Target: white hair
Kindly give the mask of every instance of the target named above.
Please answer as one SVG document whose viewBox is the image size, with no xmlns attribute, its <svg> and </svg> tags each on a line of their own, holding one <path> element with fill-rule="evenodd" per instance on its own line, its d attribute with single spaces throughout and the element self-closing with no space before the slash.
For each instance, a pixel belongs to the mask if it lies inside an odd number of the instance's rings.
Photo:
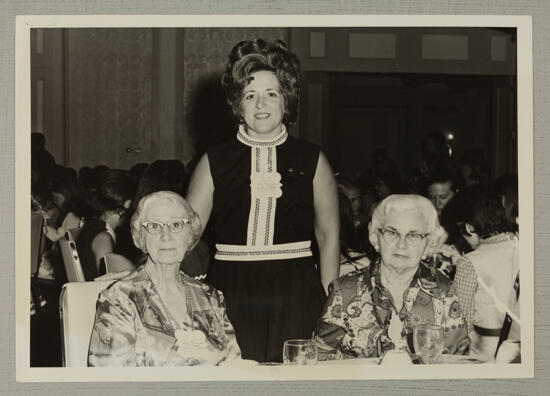
<svg viewBox="0 0 550 396">
<path fill-rule="evenodd" d="M 160 200 L 168 200 L 182 207 L 190 221 L 192 233 L 192 238 L 189 245 L 186 249 L 188 251 L 192 250 L 196 245 L 200 239 L 202 229 L 198 214 L 195 212 L 187 201 L 177 193 L 170 191 L 158 191 L 149 194 L 142 197 L 131 219 L 130 224 L 132 237 L 135 244 L 142 252 L 147 253 L 145 242 L 145 238 L 142 236 L 144 231 L 142 226 L 144 219 L 143 219 L 145 211 L 152 205 Z"/>
<path fill-rule="evenodd" d="M 428 228 L 426 232 L 430 234 L 428 238 L 429 242 L 430 250 L 437 248 L 439 244 L 443 242 L 446 237 L 446 233 L 439 223 L 437 211 L 430 200 L 419 195 L 411 194 L 393 194 L 382 200 L 376 207 L 373 212 L 371 221 L 369 225 L 369 239 L 372 245 L 378 250 L 378 241 L 375 235 L 379 229 L 384 227 L 386 218 L 391 212 L 398 212 L 415 211 L 420 212 L 426 220 Z"/>
</svg>

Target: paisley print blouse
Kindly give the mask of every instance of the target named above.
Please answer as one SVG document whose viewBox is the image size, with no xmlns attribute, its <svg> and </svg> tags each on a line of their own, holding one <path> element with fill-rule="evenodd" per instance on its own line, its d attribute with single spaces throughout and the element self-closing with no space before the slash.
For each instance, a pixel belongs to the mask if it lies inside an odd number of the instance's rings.
<svg viewBox="0 0 550 396">
<path fill-rule="evenodd" d="M 404 295 L 403 307 L 398 314 L 395 310 L 392 297 L 388 290 L 382 285 L 380 275 L 380 264 L 379 260 L 368 267 L 345 275 L 332 282 L 329 288 L 329 296 L 325 307 L 314 332 L 314 339 L 318 347 L 320 360 L 328 360 L 332 359 L 380 357 L 387 351 L 396 348 L 388 333 L 392 314 L 397 314 L 402 324 L 401 339 L 396 342 L 406 344 L 409 350 L 414 351 L 412 344 L 412 326 L 423 324 L 436 324 L 444 327 L 446 350 L 451 354 L 467 354 L 470 341 L 465 320 L 457 299 L 449 290 L 449 280 L 442 273 L 422 262 Z"/>
<path fill-rule="evenodd" d="M 222 293 L 210 286 L 199 282 L 181 272 L 184 282 L 189 291 L 188 295 L 191 300 L 192 316 L 182 323 L 183 332 L 188 330 L 201 331 L 204 335 L 201 346 L 193 343 L 193 347 L 180 346 L 175 337 L 176 330 L 172 324 L 170 317 L 148 274 L 142 266 L 121 280 L 114 283 L 100 293 L 96 307 L 95 321 L 89 347 L 88 366 L 183 366 L 207 364 L 214 365 L 233 359 L 240 359 L 240 350 L 237 344 L 233 328 L 227 317 Z"/>
</svg>

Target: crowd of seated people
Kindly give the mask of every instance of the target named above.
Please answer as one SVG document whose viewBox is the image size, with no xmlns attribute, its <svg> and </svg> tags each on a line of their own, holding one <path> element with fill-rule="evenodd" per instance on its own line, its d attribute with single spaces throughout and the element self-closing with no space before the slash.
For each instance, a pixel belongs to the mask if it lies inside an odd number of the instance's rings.
<svg viewBox="0 0 550 396">
<path fill-rule="evenodd" d="M 378 171 L 355 178 L 338 174 L 336 178 L 339 192 L 340 228 L 340 277 L 332 282 L 326 304 L 312 335 L 322 359 L 381 356 L 386 350 L 401 346 L 411 346 L 412 327 L 420 323 L 435 323 L 454 331 L 446 331 L 446 352 L 474 355 L 485 361 L 492 360 L 504 337 L 518 337 L 510 323 L 519 320 L 518 206 L 517 177 L 510 174 L 490 182 L 480 176 L 474 183 L 471 171 L 467 182 L 462 181 L 454 169 L 436 168 L 426 173 L 420 196 L 399 177 L 399 172 Z M 111 169 L 105 166 L 84 167 L 78 171 L 55 164 L 53 158 L 41 153 L 32 160 L 32 210 L 45 218 L 44 233 L 49 243 L 41 263 L 40 276 L 56 280 L 60 287 L 66 280 L 60 255 L 56 253 L 56 243 L 70 230 L 79 229 L 76 245 L 86 280 L 91 280 L 106 273 L 101 259 L 108 253 L 115 253 L 139 271 L 120 273 L 113 279 L 155 279 L 146 263 L 152 256 L 145 245 L 136 243 L 136 233 L 144 234 L 148 231 L 132 225 L 132 219 L 144 215 L 138 211 L 145 198 L 158 191 L 172 191 L 175 196 L 184 197 L 189 178 L 185 165 L 177 160 L 159 160 L 149 164 L 138 164 L 128 171 Z M 113 320 L 111 304 L 117 303 L 127 291 L 121 283 L 118 288 L 103 292 L 101 306 L 105 313 L 98 309 L 89 361 L 91 365 L 120 364 L 120 359 L 127 360 L 130 355 L 105 357 L 108 349 L 117 344 L 102 345 L 105 341 L 99 334 L 106 322 L 102 315 Z M 178 270 L 184 270 L 183 288 L 190 288 L 219 305 L 221 300 L 206 287 L 190 286 L 205 278 L 211 257 L 208 244 L 199 238 L 184 255 L 186 264 L 179 263 Z M 241 356 L 230 325 L 221 305 L 220 318 L 227 335 L 219 334 L 217 342 L 207 330 L 200 338 L 205 348 L 226 343 L 222 354 L 171 356 L 191 364 L 219 362 L 231 356 Z M 149 365 L 164 357 L 150 351 L 135 351 L 131 355 L 132 365 Z M 445 296 L 441 310 L 424 311 L 420 302 L 424 293 L 431 299 L 436 295 Z M 395 325 L 397 316 L 401 321 L 398 341 L 382 330 Z M 402 248 L 409 263 L 398 263 L 395 251 Z M 362 301 L 367 298 L 371 313 L 351 307 L 365 306 Z M 175 223 L 158 221 L 159 227 L 175 227 Z M 169 294 L 177 289 L 175 284 L 160 293 Z M 170 303 L 177 301 L 177 297 L 165 295 L 164 299 Z M 359 336 L 366 331 L 375 338 Z M 180 205 L 191 211 L 184 199 Z M 364 320 L 367 316 L 374 318 L 372 323 Z M 423 285 L 432 285 L 427 293 Z"/>
<path fill-rule="evenodd" d="M 365 356 L 373 354 L 352 346 L 357 335 L 342 325 L 335 330 L 336 322 L 350 326 L 352 320 L 340 322 L 347 315 L 338 313 L 336 318 L 332 313 L 346 310 L 346 304 L 359 304 L 353 295 L 341 295 L 343 282 L 351 282 L 351 275 L 361 277 L 352 281 L 361 283 L 368 269 L 373 270 L 372 264 L 381 261 L 381 252 L 372 252 L 377 242 L 376 230 L 370 230 L 367 239 L 360 228 L 349 227 L 350 218 L 361 218 L 368 224 L 374 224 L 373 215 L 387 197 L 396 197 L 395 193 L 404 193 L 406 197 L 416 193 L 427 198 L 435 209 L 444 235 L 437 248 L 421 259 L 421 265 L 427 265 L 436 269 L 448 279 L 448 288 L 463 313 L 470 341 L 469 353 L 484 361 L 494 359 L 497 350 L 506 338 L 520 339 L 518 333 L 511 334 L 519 329 L 518 198 L 517 175 L 508 174 L 493 180 L 489 180 L 482 153 L 478 150 L 466 150 L 460 165 L 455 166 L 451 154 L 435 132 L 430 134 L 426 148 L 426 160 L 422 161 L 422 172 L 414 171 L 418 177 L 411 177 L 408 171 L 389 173 L 381 177 L 377 176 L 375 168 L 355 178 L 347 177 L 343 182 L 339 182 L 341 204 L 341 278 L 332 285 L 332 293 L 325 311 L 316 331 L 319 342 L 327 356 Z M 353 196 L 370 196 L 373 190 L 377 198 L 370 208 L 359 206 L 362 213 L 349 214 Z M 353 257 L 369 257 L 365 264 L 354 263 Z M 396 186 L 391 192 L 388 184 L 380 181 L 396 179 L 391 185 Z M 361 245 L 354 242 L 358 240 L 370 240 L 369 245 Z M 331 338 L 339 336 L 338 340 Z"/>
<path fill-rule="evenodd" d="M 110 260 L 128 269 L 136 268 L 145 262 L 146 257 L 141 249 L 135 247 L 131 232 L 131 219 L 142 197 L 161 190 L 173 192 L 182 198 L 185 194 L 189 177 L 184 164 L 177 160 L 157 160 L 150 164 L 137 164 L 129 170 L 111 169 L 103 165 L 92 167 L 85 166 L 77 171 L 55 163 L 55 159 L 45 150 L 43 138 L 36 138 L 34 133 L 32 138 L 43 145 L 32 152 L 31 212 L 43 216 L 43 232 L 45 243 L 42 250 L 37 272 L 33 275 L 31 311 L 34 315 L 32 329 L 31 366 L 58 366 L 61 362 L 59 318 L 58 305 L 61 287 L 67 282 L 67 274 L 58 242 L 70 231 L 75 243 L 81 267 L 86 281 L 92 281 L 106 274 L 105 258 L 107 254 Z M 189 276 L 196 279 L 204 279 L 211 259 L 210 250 L 207 243 L 200 239 L 179 267 Z"/>
</svg>

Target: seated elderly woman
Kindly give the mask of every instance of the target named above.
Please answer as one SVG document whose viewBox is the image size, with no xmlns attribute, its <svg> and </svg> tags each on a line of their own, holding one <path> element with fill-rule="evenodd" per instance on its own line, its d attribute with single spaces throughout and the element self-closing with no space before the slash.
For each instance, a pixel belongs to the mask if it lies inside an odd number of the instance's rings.
<svg viewBox="0 0 550 396">
<path fill-rule="evenodd" d="M 161 191 L 147 195 L 141 199 L 131 221 L 132 235 L 135 243 L 147 256 L 146 262 L 129 275 L 111 285 L 100 293 L 97 304 L 95 320 L 89 347 L 88 366 L 181 366 L 207 364 L 215 365 L 240 358 L 240 350 L 237 344 L 233 328 L 226 315 L 224 300 L 221 292 L 186 275 L 178 269 L 186 253 L 198 242 L 200 234 L 200 223 L 197 215 L 182 197 L 173 192 Z"/>
<path fill-rule="evenodd" d="M 436 210 L 429 200 L 417 195 L 390 195 L 375 208 L 369 228 L 369 238 L 380 257 L 367 267 L 343 276 L 332 282 L 326 306 L 314 332 L 314 338 L 319 350 L 319 360 L 363 357 L 379 357 L 391 349 L 412 349 L 412 330 L 415 325 L 434 324 L 444 327 L 445 349 L 449 354 L 465 354 L 470 343 L 464 318 L 456 297 L 449 292 L 449 280 L 441 273 L 428 265 L 423 261 L 439 243 L 444 233 L 439 224 Z"/>
</svg>

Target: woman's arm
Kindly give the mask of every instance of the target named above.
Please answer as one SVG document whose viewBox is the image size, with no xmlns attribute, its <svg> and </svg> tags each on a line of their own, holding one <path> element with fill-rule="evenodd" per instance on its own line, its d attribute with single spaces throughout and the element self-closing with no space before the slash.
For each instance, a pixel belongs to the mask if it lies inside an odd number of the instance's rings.
<svg viewBox="0 0 550 396">
<path fill-rule="evenodd" d="M 209 219 L 212 210 L 214 189 L 214 184 L 212 178 L 207 154 L 204 154 L 198 163 L 192 175 L 188 189 L 186 199 L 198 215 L 202 226 L 202 231 L 204 231 Z"/>
<path fill-rule="evenodd" d="M 95 236 L 92 242 L 91 248 L 94 254 L 95 258 L 96 267 L 99 272 L 100 264 L 104 257 L 108 253 L 112 253 L 114 249 L 114 243 L 112 238 L 105 230 Z"/>
<path fill-rule="evenodd" d="M 321 151 L 313 183 L 314 205 L 315 211 L 315 234 L 320 252 L 320 259 L 321 281 L 326 292 L 328 287 L 331 282 L 339 276 L 339 256 L 340 252 L 339 241 L 339 216 L 337 186 L 330 166 L 324 154 Z"/>
</svg>

